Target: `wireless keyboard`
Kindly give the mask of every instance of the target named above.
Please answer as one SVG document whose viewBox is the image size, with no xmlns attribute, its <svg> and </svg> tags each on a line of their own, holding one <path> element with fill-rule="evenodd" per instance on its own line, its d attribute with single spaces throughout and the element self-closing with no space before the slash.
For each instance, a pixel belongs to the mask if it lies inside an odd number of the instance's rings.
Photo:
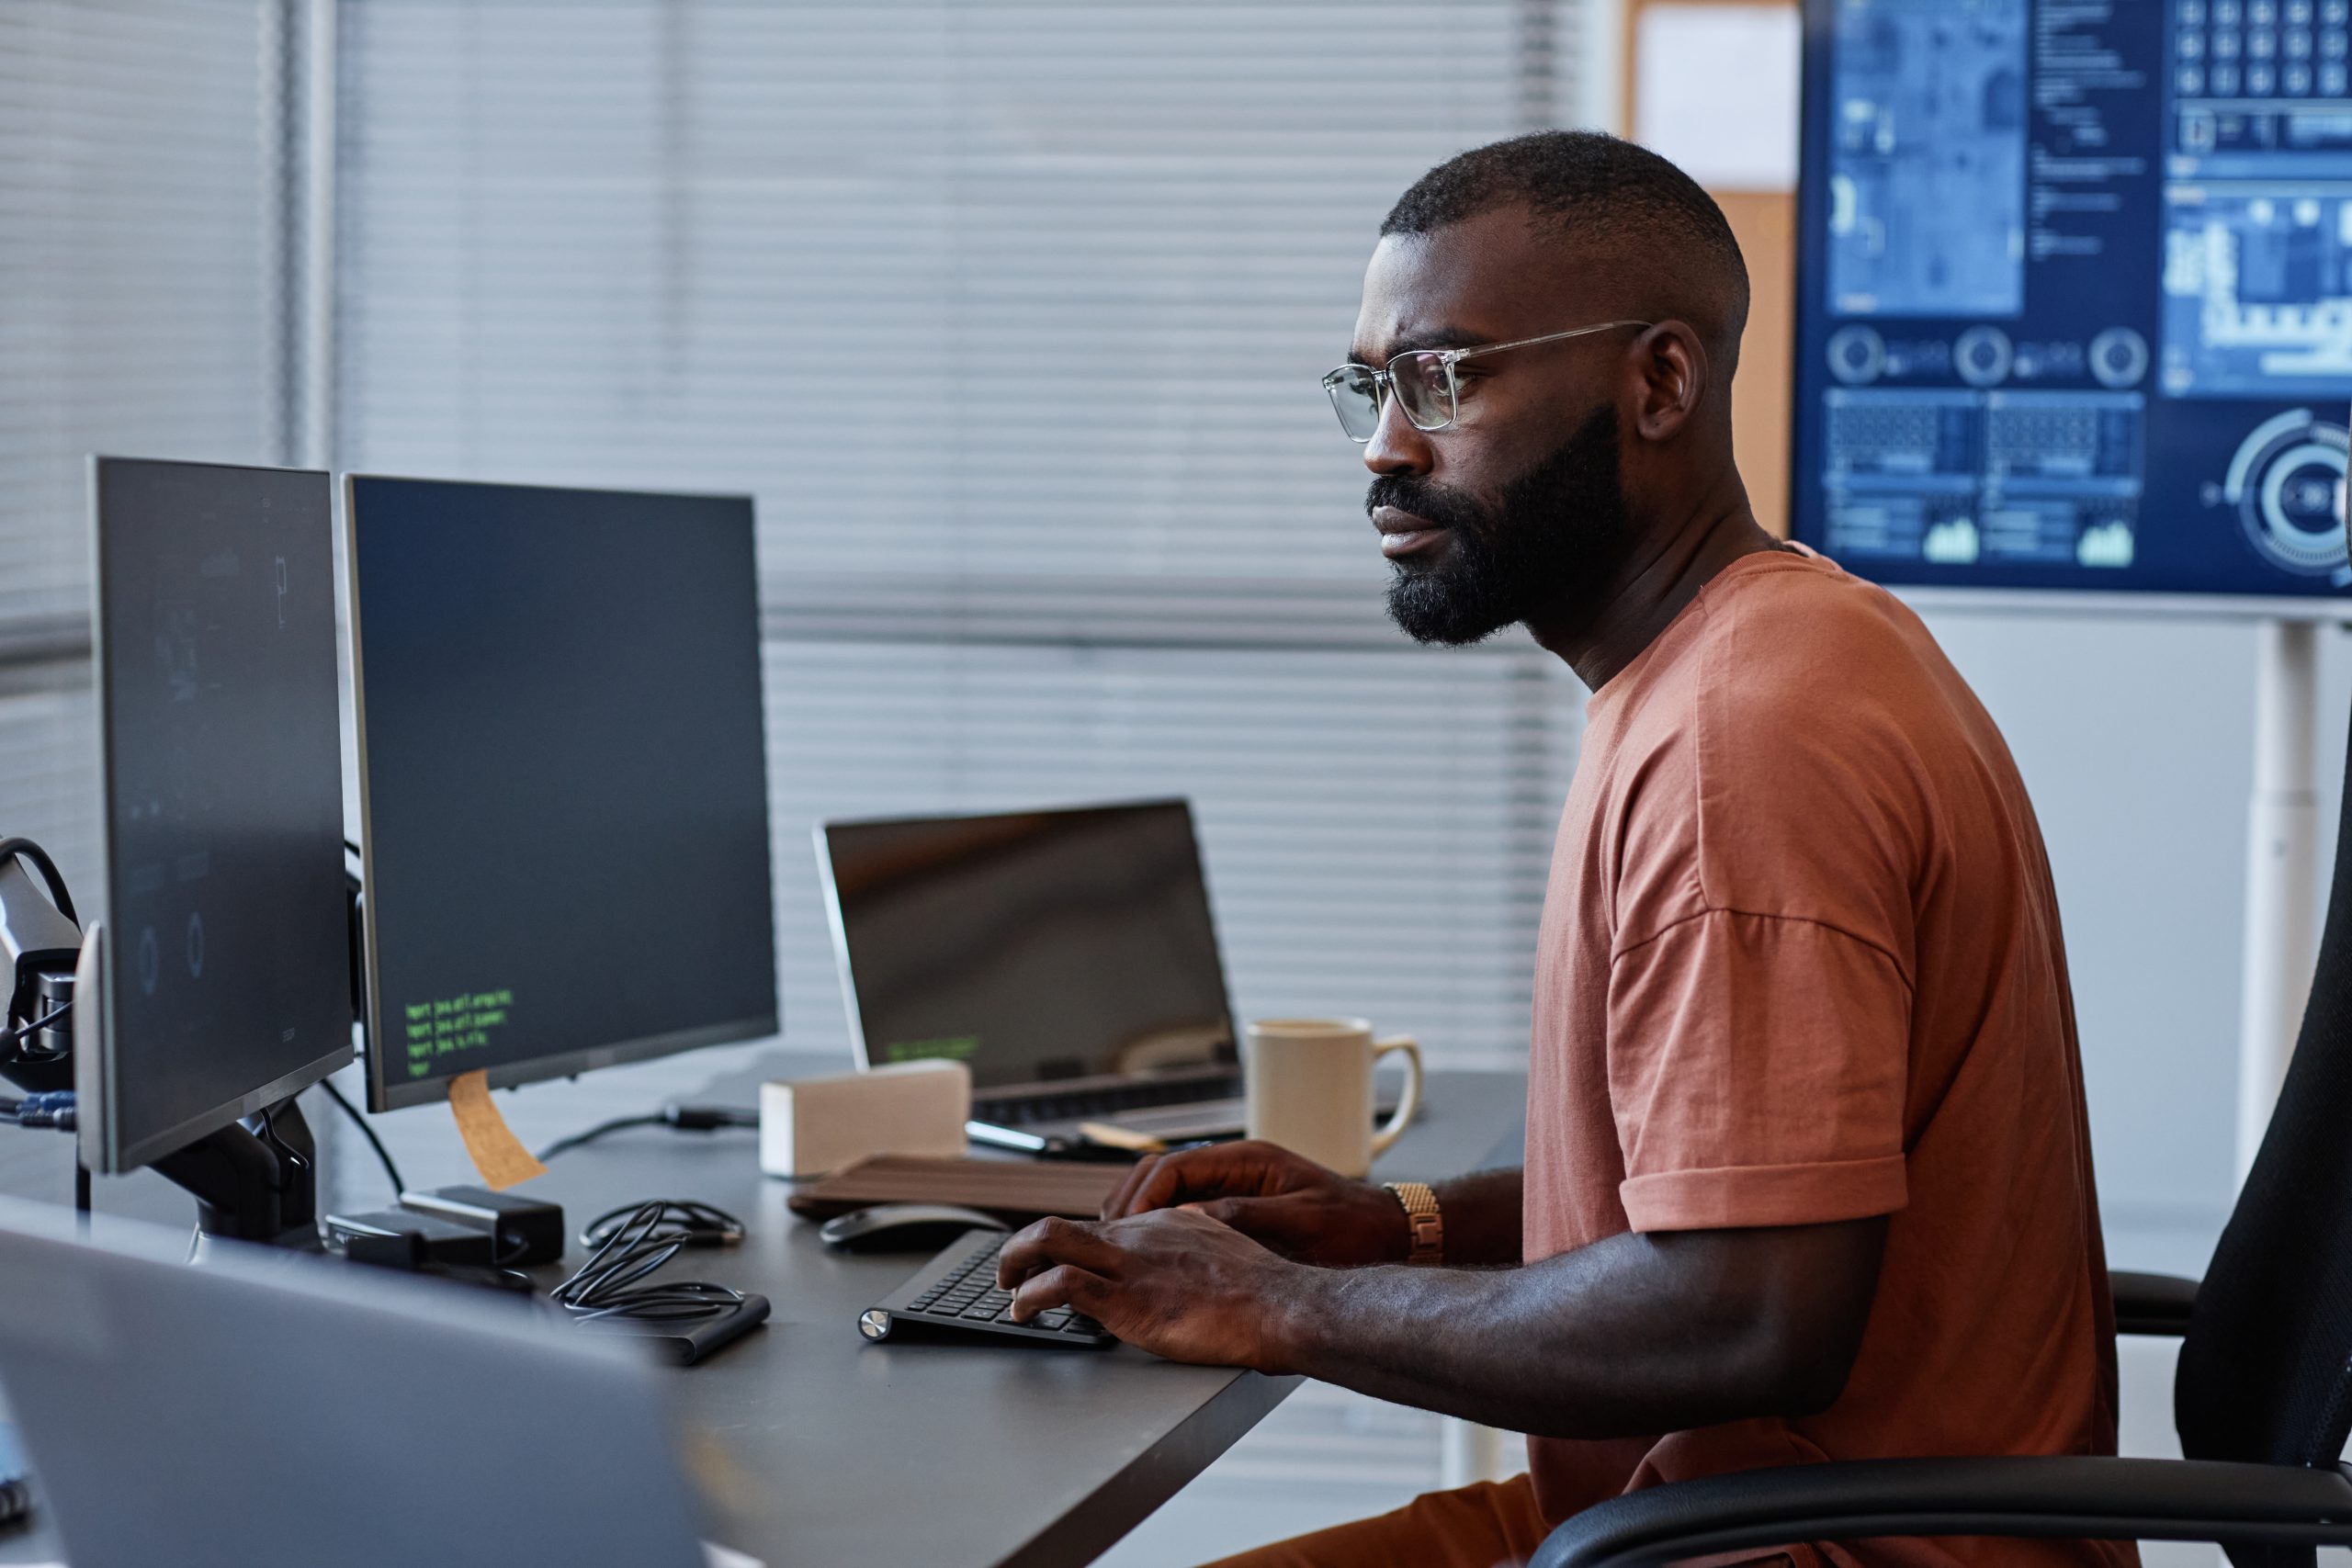
<svg viewBox="0 0 2352 1568">
<path fill-rule="evenodd" d="M 1012 1293 L 996 1286 L 998 1256 L 1009 1235 L 1001 1231 L 976 1229 L 966 1232 L 879 1304 L 861 1314 L 858 1327 L 867 1340 L 881 1341 L 906 1328 L 978 1331 L 1057 1344 L 1102 1348 L 1117 1342 L 1095 1321 L 1068 1308 L 1050 1309 L 1020 1325 L 1010 1318 Z"/>
</svg>

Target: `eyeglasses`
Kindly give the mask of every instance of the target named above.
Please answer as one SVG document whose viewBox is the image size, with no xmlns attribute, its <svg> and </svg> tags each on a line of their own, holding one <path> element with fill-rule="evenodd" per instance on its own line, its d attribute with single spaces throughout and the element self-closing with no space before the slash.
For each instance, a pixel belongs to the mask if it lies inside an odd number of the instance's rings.
<svg viewBox="0 0 2352 1568">
<path fill-rule="evenodd" d="M 1648 328 L 1654 322 L 1616 321 L 1529 339 L 1444 350 L 1410 350 L 1394 356 L 1383 370 L 1351 362 L 1327 373 L 1321 381 L 1349 437 L 1357 444 L 1369 444 L 1380 423 L 1385 389 L 1396 397 L 1412 425 L 1424 432 L 1441 431 L 1455 423 L 1459 409 L 1455 366 L 1473 357 L 1623 328 Z"/>
</svg>

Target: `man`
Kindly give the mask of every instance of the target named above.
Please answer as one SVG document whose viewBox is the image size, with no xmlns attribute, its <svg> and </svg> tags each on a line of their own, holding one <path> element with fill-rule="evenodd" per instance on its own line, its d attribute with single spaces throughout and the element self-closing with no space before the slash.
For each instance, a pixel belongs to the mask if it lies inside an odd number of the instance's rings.
<svg viewBox="0 0 2352 1568">
<path fill-rule="evenodd" d="M 1260 1144 L 1184 1152 L 1137 1166 L 1098 1224 L 1045 1221 L 1004 1250 L 1018 1316 L 1071 1303 L 1129 1341 L 1176 1359 L 1297 1373 L 1530 1435 L 1531 1476 L 1449 1494 L 1238 1561 L 1273 1565 L 1515 1563 L 1569 1513 L 1633 1487 L 1765 1465 L 1899 1455 L 2113 1452 L 2113 1329 L 2056 897 L 2027 793 L 1994 725 L 1917 619 L 1891 596 L 1758 527 L 1733 461 L 1729 389 L 1747 307 L 1745 265 L 1718 208 L 1665 160 L 1604 135 L 1544 132 L 1467 152 L 1425 175 L 1389 213 L 1368 269 L 1351 361 L 1326 382 L 1374 477 L 1367 507 L 1393 570 L 1392 615 L 1416 638 L 1461 645 L 1520 623 L 1592 688 L 1587 731 L 1558 838 L 1537 954 L 1526 1166 L 1441 1186 L 1417 1250 L 1402 1199 Z M 2129 1563 L 2132 1548 L 2082 1542 L 1873 1540 L 1792 1546 L 1798 1564 Z"/>
</svg>

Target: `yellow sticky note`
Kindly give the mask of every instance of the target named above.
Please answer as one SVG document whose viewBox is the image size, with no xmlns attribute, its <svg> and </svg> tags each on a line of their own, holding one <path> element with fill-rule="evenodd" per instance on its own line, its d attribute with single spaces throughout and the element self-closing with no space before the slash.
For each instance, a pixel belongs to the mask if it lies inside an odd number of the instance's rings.
<svg viewBox="0 0 2352 1568">
<path fill-rule="evenodd" d="M 449 1099 L 463 1144 L 486 1187 L 500 1191 L 546 1173 L 546 1168 L 521 1144 L 491 1098 L 485 1070 L 474 1070 L 451 1079 Z"/>
</svg>

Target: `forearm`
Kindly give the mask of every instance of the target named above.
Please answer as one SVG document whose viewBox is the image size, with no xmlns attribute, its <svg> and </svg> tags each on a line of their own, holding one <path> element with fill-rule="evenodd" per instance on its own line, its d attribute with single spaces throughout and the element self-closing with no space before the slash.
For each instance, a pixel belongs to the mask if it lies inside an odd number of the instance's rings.
<svg viewBox="0 0 2352 1568">
<path fill-rule="evenodd" d="M 1474 1268 L 1515 1265 L 1522 1261 L 1522 1172 L 1517 1168 L 1477 1172 L 1434 1187 L 1444 1227 L 1444 1262 L 1450 1266 Z"/>
<path fill-rule="evenodd" d="M 1377 1396 L 1522 1432 L 1588 1438 L 1639 1435 L 1819 1407 L 1834 1398 L 1850 1364 L 1851 1342 L 1795 1332 L 1779 1303 L 1798 1282 L 1761 1289 L 1736 1259 L 1702 1256 L 1676 1238 L 1627 1235 L 1517 1269 L 1303 1269 L 1270 1335 L 1270 1371 L 1296 1371 Z"/>
</svg>

